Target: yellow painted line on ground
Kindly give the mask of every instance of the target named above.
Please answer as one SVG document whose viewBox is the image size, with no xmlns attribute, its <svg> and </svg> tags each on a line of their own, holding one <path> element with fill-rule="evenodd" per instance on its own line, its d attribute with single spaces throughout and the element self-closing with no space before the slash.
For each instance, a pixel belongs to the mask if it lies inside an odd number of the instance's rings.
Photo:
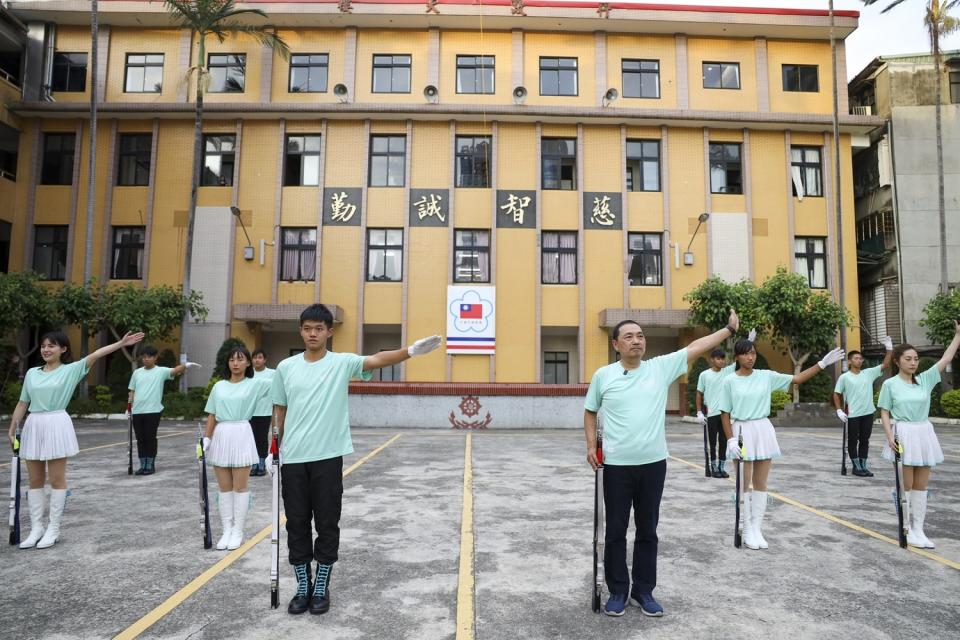
<svg viewBox="0 0 960 640">
<path fill-rule="evenodd" d="M 785 503 L 803 510 L 850 529 L 895 546 L 899 546 L 898 540 L 892 538 L 820 510 L 778 493 L 768 491 L 768 495 Z M 960 563 L 922 549 L 907 546 L 907 550 L 915 554 L 928 558 L 953 569 L 960 570 Z M 672 460 L 702 471 L 703 466 L 670 455 Z M 727 482 L 733 482 L 732 478 Z"/>
<path fill-rule="evenodd" d="M 268 537 L 271 533 L 272 526 L 267 526 L 256 534 L 237 549 L 229 553 L 155 608 L 133 624 L 115 636 L 113 640 L 131 640 L 137 637 L 171 612 L 188 598 L 259 543 Z M 358 460 L 343 472 L 343 477 L 345 477 L 399 439 L 402 434 L 397 434 Z M 286 519 L 284 515 L 281 519 L 281 525 L 285 523 Z"/>
<path fill-rule="evenodd" d="M 128 441 L 124 441 L 120 442 L 101 445 L 78 450 L 78 453 L 82 453 L 100 449 L 109 448 L 124 445 L 128 445 Z M 196 433 L 192 430 L 186 430 L 184 431 L 175 432 L 170 434 L 158 435 L 156 439 L 172 437 L 189 433 Z M 0 468 L 9 467 L 11 463 L 0 464 Z"/>
<path fill-rule="evenodd" d="M 464 467 L 459 574 L 457 601 L 457 615 L 456 640 L 473 640 L 475 636 L 475 578 L 474 555 L 473 510 L 472 462 L 472 433 L 467 433 L 465 440 Z"/>
</svg>

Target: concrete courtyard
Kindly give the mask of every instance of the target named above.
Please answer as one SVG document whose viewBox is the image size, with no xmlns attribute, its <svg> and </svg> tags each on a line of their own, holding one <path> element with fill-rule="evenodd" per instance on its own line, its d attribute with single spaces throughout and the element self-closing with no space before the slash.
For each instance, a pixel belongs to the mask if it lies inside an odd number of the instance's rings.
<svg viewBox="0 0 960 640">
<path fill-rule="evenodd" d="M 955 638 L 960 620 L 960 428 L 937 427 L 948 460 L 934 471 L 926 532 L 938 545 L 932 552 L 902 550 L 896 544 L 892 465 L 880 460 L 878 430 L 872 442 L 874 478 L 840 477 L 840 430 L 779 429 L 784 458 L 774 466 L 765 532 L 769 551 L 736 550 L 732 544 L 733 482 L 703 477 L 700 427 L 669 419 L 668 434 L 671 455 L 661 516 L 658 597 L 667 615 L 651 620 L 632 607 L 622 619 L 595 614 L 590 610 L 593 476 L 585 462 L 582 432 L 573 430 L 518 431 L 354 430 L 355 454 L 346 459 L 340 559 L 332 572 L 332 610 L 324 616 L 289 616 L 284 609 L 295 584 L 281 537 L 281 609 L 269 609 L 269 477 L 250 479 L 254 499 L 244 546 L 232 553 L 202 550 L 194 452 L 196 423 L 162 423 L 156 476 L 134 477 L 126 475 L 126 423 L 77 420 L 81 452 L 67 467 L 70 488 L 61 541 L 50 550 L 0 549 L 1 618 L 4 638 L 293 638 L 416 640 L 475 638 L 486 640 L 621 638 Z M 215 540 L 219 533 L 219 515 L 211 511 Z M 24 536 L 29 520 L 23 507 Z M 0 470 L 8 478 L 8 458 Z"/>
</svg>

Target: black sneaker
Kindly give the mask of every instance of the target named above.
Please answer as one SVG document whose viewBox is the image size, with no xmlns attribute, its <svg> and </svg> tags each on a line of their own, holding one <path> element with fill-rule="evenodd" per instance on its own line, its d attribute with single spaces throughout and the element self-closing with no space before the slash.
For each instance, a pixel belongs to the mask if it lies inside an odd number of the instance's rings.
<svg viewBox="0 0 960 640">
<path fill-rule="evenodd" d="M 309 607 L 310 613 L 319 615 L 327 612 L 330 607 L 330 591 L 329 586 L 330 574 L 332 570 L 332 565 L 318 563 L 316 578 L 312 591 L 312 595 L 309 601 Z"/>
<path fill-rule="evenodd" d="M 304 613 L 310 608 L 311 600 L 310 595 L 312 588 L 310 577 L 310 563 L 303 563 L 305 564 L 295 565 L 294 569 L 297 580 L 297 591 L 294 597 L 290 601 L 288 605 L 288 613 L 296 615 Z"/>
</svg>

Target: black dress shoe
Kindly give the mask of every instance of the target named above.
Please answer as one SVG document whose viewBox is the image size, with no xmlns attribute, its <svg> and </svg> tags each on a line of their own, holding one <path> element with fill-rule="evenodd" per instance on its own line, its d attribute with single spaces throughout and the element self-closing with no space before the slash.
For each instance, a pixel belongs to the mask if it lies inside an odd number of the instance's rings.
<svg viewBox="0 0 960 640">
<path fill-rule="evenodd" d="M 310 598 L 309 605 L 310 614 L 317 614 L 317 615 L 326 613 L 330 607 L 330 590 L 328 588 L 323 596 L 319 596 L 315 595 Z"/>
<path fill-rule="evenodd" d="M 311 609 L 312 602 L 310 597 L 306 595 L 302 596 L 296 594 L 290 601 L 288 605 L 288 613 L 296 615 L 304 613 L 309 609 Z"/>
</svg>

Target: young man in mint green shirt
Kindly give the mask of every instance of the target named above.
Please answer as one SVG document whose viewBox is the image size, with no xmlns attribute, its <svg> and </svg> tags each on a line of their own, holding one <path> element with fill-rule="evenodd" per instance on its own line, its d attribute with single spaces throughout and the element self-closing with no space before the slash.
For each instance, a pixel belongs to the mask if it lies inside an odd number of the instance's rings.
<svg viewBox="0 0 960 640">
<path fill-rule="evenodd" d="M 873 473 L 867 467 L 869 445 L 876 409 L 873 398 L 875 381 L 881 377 L 891 364 L 893 346 L 891 337 L 886 336 L 881 341 L 887 351 L 882 364 L 871 368 L 863 369 L 864 359 L 861 352 L 854 350 L 847 353 L 848 371 L 839 376 L 835 385 L 833 400 L 838 418 L 846 425 L 848 454 L 851 460 L 854 476 L 873 477 Z"/>
<path fill-rule="evenodd" d="M 340 518 L 343 488 L 342 480 L 343 456 L 353 452 L 348 413 L 348 382 L 371 370 L 397 364 L 411 357 L 428 353 L 440 346 L 441 338 L 437 335 L 419 340 L 409 347 L 365 357 L 353 354 L 330 352 L 326 346 L 333 333 L 334 316 L 324 305 L 315 304 L 306 308 L 300 315 L 300 332 L 306 351 L 280 362 L 272 379 L 272 395 L 275 421 L 279 432 L 283 496 L 288 538 L 289 562 L 293 565 L 298 584 L 296 593 L 288 606 L 288 612 L 322 614 L 330 609 L 329 581 L 333 563 L 338 559 Z M 311 575 L 310 560 L 318 562 L 314 581 Z M 316 525 L 317 538 L 313 539 L 312 523 Z"/>
<path fill-rule="evenodd" d="M 611 336 L 613 348 L 620 354 L 620 360 L 597 370 L 594 374 L 585 401 L 584 424 L 587 446 L 587 462 L 597 469 L 597 413 L 603 411 L 604 500 L 606 516 L 605 556 L 606 582 L 611 595 L 603 610 L 610 616 L 623 616 L 627 600 L 640 607 L 645 616 L 663 616 L 663 609 L 651 594 L 656 585 L 657 545 L 657 526 L 666 470 L 665 410 L 670 385 L 687 371 L 689 363 L 735 334 L 739 327 L 739 319 L 732 309 L 727 327 L 692 342 L 683 350 L 643 361 L 646 345 L 642 328 L 635 321 L 622 321 L 615 326 Z M 626 561 L 626 535 L 632 506 L 635 506 L 636 536 L 634 544 L 632 587 Z"/>
</svg>

